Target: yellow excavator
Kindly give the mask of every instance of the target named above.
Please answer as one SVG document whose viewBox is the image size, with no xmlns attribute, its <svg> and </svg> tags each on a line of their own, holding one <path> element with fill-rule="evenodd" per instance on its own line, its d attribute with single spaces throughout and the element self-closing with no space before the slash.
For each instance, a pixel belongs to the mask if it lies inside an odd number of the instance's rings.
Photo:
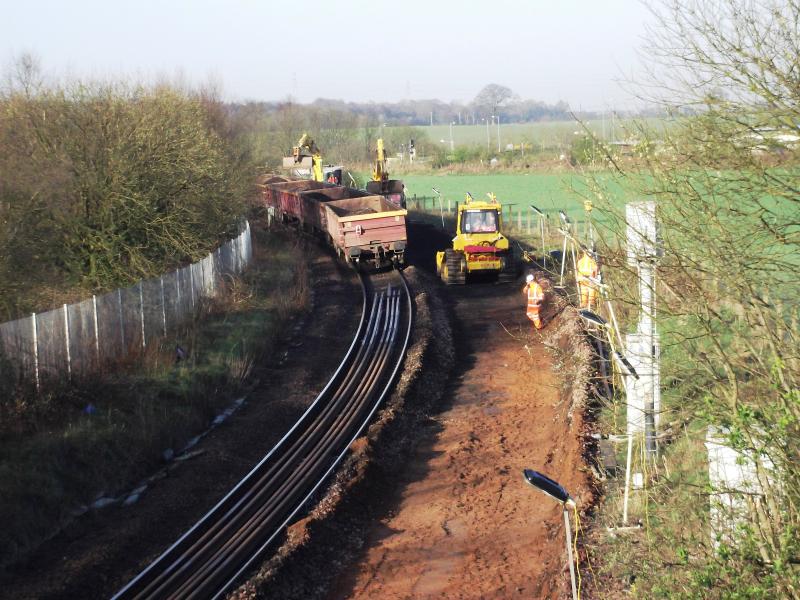
<svg viewBox="0 0 800 600">
<path fill-rule="evenodd" d="M 383 139 L 377 139 L 376 158 L 372 173 L 372 180 L 366 183 L 366 191 L 373 194 L 381 195 L 400 207 L 405 208 L 406 206 L 403 181 L 399 180 L 391 180 L 386 166 L 386 162 Z"/>
<path fill-rule="evenodd" d="M 343 166 L 323 165 L 322 161 L 321 152 L 314 140 L 305 132 L 292 150 L 292 156 L 283 158 L 283 167 L 290 169 L 292 174 L 296 176 L 311 179 L 315 181 L 332 183 L 338 185 L 342 183 Z"/>
<path fill-rule="evenodd" d="M 468 193 L 463 204 L 459 204 L 457 208 L 456 234 L 452 241 L 452 248 L 437 252 L 436 257 L 437 271 L 446 285 L 458 285 L 466 283 L 467 274 L 475 273 L 497 273 L 499 280 L 508 282 L 517 279 L 517 265 L 507 238 L 501 233 L 502 223 L 502 208 L 495 195 L 490 192 L 488 201 L 477 201 Z"/>
</svg>

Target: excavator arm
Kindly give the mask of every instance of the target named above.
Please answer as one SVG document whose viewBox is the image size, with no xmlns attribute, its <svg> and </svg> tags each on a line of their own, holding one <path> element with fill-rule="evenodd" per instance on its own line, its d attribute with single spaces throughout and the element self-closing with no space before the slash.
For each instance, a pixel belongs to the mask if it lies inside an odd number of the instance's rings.
<svg viewBox="0 0 800 600">
<path fill-rule="evenodd" d="M 322 182 L 324 177 L 323 173 L 321 152 L 313 139 L 305 132 L 292 150 L 292 157 L 284 160 L 284 166 L 301 165 L 307 158 L 311 159 L 311 167 L 312 177 L 314 181 Z"/>
<path fill-rule="evenodd" d="M 385 160 L 385 154 L 384 150 L 383 139 L 379 138 L 377 141 L 376 160 L 372 175 L 372 181 L 379 182 L 388 182 L 389 175 L 386 169 Z"/>
</svg>

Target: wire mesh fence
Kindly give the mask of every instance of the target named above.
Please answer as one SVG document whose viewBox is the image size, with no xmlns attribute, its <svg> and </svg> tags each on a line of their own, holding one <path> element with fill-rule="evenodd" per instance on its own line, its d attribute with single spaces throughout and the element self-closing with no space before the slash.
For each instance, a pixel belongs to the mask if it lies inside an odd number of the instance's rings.
<svg viewBox="0 0 800 600">
<path fill-rule="evenodd" d="M 29 317 L 0 324 L 0 359 L 4 363 L 3 376 L 18 381 L 33 381 L 38 388 L 45 383 L 97 371 L 106 364 L 125 357 L 129 353 L 141 350 L 179 327 L 191 317 L 202 299 L 215 296 L 221 288 L 224 277 L 241 273 L 253 258 L 249 223 L 245 223 L 240 235 L 223 244 L 200 261 L 155 278 L 139 281 L 134 285 L 41 313 L 34 313 Z"/>
<path fill-rule="evenodd" d="M 540 213 L 529 205 L 510 203 L 501 203 L 503 230 L 518 239 L 530 238 L 534 245 L 541 245 L 542 241 L 549 250 L 558 246 L 563 239 L 563 235 L 560 230 L 564 227 L 559 209 L 542 208 Z M 420 196 L 415 195 L 406 198 L 408 210 L 443 218 L 442 220 L 455 219 L 459 203 L 448 198 L 439 199 L 435 196 Z M 585 218 L 577 218 L 572 214 L 569 226 L 572 234 L 584 240 L 589 240 L 589 228 L 597 223 Z"/>
</svg>

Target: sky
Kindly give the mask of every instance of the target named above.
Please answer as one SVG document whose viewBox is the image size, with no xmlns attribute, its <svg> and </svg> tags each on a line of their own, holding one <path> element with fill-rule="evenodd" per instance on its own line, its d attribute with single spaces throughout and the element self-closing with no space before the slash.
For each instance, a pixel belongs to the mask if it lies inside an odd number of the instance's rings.
<svg viewBox="0 0 800 600">
<path fill-rule="evenodd" d="M 153 80 L 159 77 L 178 78 L 194 84 L 213 82 L 220 86 L 225 98 L 232 101 L 294 99 L 304 103 L 325 97 L 350 101 L 396 101 L 408 98 L 470 101 L 488 83 L 504 84 L 521 97 L 549 102 L 567 101 L 573 109 L 627 108 L 636 104 L 618 81 L 630 77 L 640 63 L 637 51 L 643 47 L 649 12 L 639 0 L 513 0 L 473 1 L 404 0 L 400 1 L 328 0 L 228 0 L 139 0 L 135 2 L 107 0 L 40 1 L 0 0 L 0 64 L 5 68 L 22 53 L 34 54 L 50 77 Z"/>
</svg>

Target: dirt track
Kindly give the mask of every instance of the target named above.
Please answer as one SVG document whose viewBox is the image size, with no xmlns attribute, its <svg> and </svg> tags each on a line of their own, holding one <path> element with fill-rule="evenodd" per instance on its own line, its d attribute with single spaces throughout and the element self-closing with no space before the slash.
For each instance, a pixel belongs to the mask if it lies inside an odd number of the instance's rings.
<svg viewBox="0 0 800 600">
<path fill-rule="evenodd" d="M 527 467 L 540 470 L 559 480 L 581 503 L 592 497 L 583 468 L 580 411 L 569 422 L 569 391 L 562 381 L 569 373 L 554 373 L 554 356 L 545 349 L 541 336 L 533 333 L 524 315 L 523 295 L 518 287 L 487 282 L 462 288 L 448 288 L 456 314 L 458 374 L 445 395 L 448 408 L 437 417 L 442 429 L 425 436 L 398 485 L 404 490 L 384 519 L 370 530 L 362 559 L 339 578 L 331 598 L 558 598 L 566 591 L 563 523 L 560 506 L 523 482 L 522 469 Z M 557 316 L 544 334 L 551 339 L 563 320 Z"/>
</svg>

